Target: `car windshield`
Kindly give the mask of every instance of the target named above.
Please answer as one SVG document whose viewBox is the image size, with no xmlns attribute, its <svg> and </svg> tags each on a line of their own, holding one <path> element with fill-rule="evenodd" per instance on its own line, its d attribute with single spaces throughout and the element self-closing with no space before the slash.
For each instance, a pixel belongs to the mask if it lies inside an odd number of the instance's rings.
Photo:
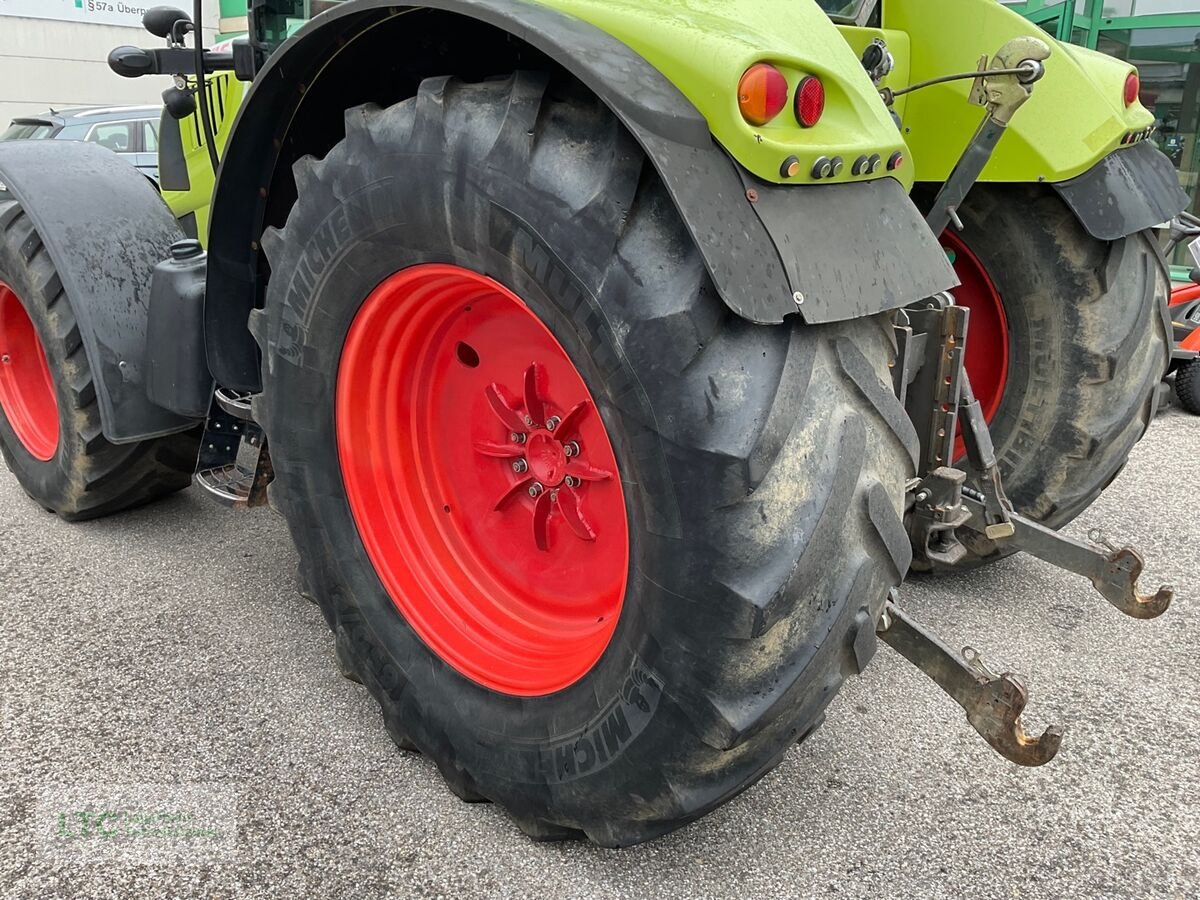
<svg viewBox="0 0 1200 900">
<path fill-rule="evenodd" d="M 23 140 L 42 139 L 51 137 L 54 129 L 53 125 L 46 123 L 23 123 L 13 122 L 0 136 L 0 141 Z"/>
</svg>

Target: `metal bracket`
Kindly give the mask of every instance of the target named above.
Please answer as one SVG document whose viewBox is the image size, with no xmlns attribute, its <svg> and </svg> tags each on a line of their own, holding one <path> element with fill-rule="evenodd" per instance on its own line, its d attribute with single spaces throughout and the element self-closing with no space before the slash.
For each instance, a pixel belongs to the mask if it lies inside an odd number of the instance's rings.
<svg viewBox="0 0 1200 900">
<path fill-rule="evenodd" d="M 958 655 L 935 636 L 910 618 L 896 604 L 893 597 L 887 604 L 878 628 L 880 638 L 928 676 L 966 711 L 967 720 L 997 753 L 1014 763 L 1025 766 L 1041 766 L 1055 757 L 1061 744 L 1063 732 L 1059 726 L 1049 726 L 1040 737 L 1029 736 L 1020 718 L 1028 702 L 1028 691 L 1018 676 L 1008 673 L 997 675 L 988 669 L 977 652 L 968 646 Z"/>
<path fill-rule="evenodd" d="M 1174 588 L 1164 584 L 1153 594 L 1142 594 L 1138 587 L 1138 580 L 1144 569 L 1144 560 L 1138 552 L 1130 547 L 1118 548 L 1108 542 L 1100 531 L 1095 529 L 1088 535 L 1093 543 L 1087 544 L 1048 528 L 1014 513 L 1010 513 L 1015 532 L 1008 544 L 1056 566 L 1088 578 L 1097 590 L 1113 606 L 1126 615 L 1143 620 L 1156 618 L 1167 610 L 1174 598 Z M 984 529 L 984 505 L 967 495 L 965 499 L 972 516 L 966 527 L 982 533 Z"/>
</svg>

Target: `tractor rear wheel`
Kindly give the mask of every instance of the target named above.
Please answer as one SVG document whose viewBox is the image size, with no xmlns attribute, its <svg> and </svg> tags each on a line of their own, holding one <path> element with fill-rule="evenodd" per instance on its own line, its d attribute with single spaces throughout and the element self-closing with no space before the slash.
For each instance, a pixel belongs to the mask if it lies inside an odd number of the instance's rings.
<svg viewBox="0 0 1200 900">
<path fill-rule="evenodd" d="M 302 561 L 302 579 L 330 622 L 342 670 L 371 691 L 398 746 L 428 754 L 460 798 L 496 801 L 535 839 L 585 836 L 606 847 L 639 843 L 694 820 L 751 785 L 816 728 L 843 679 L 868 664 L 883 603 L 912 560 L 901 517 L 904 485 L 915 469 L 916 435 L 887 384 L 893 332 L 886 317 L 823 327 L 753 325 L 732 315 L 718 298 L 676 210 L 637 144 L 602 104 L 577 85 L 520 72 L 507 79 L 468 84 L 447 77 L 424 82 L 417 97 L 385 110 L 366 105 L 346 113 L 346 137 L 321 161 L 304 157 L 294 166 L 299 198 L 284 227 L 261 238 L 272 272 L 264 309 L 251 315 L 251 328 L 263 350 L 263 391 L 254 408 L 269 437 L 275 474 L 270 499 L 287 519 Z"/>
<path fill-rule="evenodd" d="M 1154 417 L 1160 383 L 1169 363 L 1168 272 L 1149 232 L 1109 243 L 1091 238 L 1059 196 L 1040 186 L 978 185 L 959 214 L 967 227 L 960 233 L 948 231 L 942 240 L 962 282 L 955 299 L 971 309 L 966 368 L 988 421 L 1009 498 L 1020 514 L 1057 529 L 1085 511 L 1115 478 Z M 995 543 L 975 536 L 967 545 L 975 563 L 1007 556 Z"/>
<path fill-rule="evenodd" d="M 33 225 L 16 200 L 0 200 L 0 453 L 26 493 L 44 508 L 70 521 L 96 518 L 146 503 L 190 485 L 200 437 L 195 431 L 121 446 L 108 442 L 103 435 L 92 372 L 79 333 L 72 304 Z"/>
</svg>

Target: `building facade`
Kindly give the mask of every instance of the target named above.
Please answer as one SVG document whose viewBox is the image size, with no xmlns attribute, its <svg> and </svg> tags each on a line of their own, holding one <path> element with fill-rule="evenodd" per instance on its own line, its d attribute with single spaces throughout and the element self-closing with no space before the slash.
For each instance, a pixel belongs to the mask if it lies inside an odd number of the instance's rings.
<svg viewBox="0 0 1200 900">
<path fill-rule="evenodd" d="M 139 27 L 144 8 L 155 5 L 173 5 L 190 8 L 191 2 L 107 2 L 103 0 L 0 0 L 0 132 L 15 116 L 41 114 L 52 108 L 86 105 L 117 105 L 159 103 L 161 92 L 171 85 L 167 76 L 124 79 L 112 73 L 105 62 L 110 49 L 123 44 L 154 46 L 155 39 Z M 205 25 L 206 39 L 216 33 L 220 13 L 215 3 L 209 2 Z"/>
</svg>

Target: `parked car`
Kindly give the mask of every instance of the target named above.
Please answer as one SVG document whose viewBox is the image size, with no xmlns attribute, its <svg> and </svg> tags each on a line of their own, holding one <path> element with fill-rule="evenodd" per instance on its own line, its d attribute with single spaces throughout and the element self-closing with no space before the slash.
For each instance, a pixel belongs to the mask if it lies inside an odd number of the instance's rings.
<svg viewBox="0 0 1200 900">
<path fill-rule="evenodd" d="M 49 139 L 93 142 L 104 146 L 125 158 L 158 186 L 158 151 L 161 108 L 157 106 L 123 106 L 119 107 L 81 107 L 50 111 L 44 115 L 16 118 L 0 136 L 0 141 Z"/>
</svg>

